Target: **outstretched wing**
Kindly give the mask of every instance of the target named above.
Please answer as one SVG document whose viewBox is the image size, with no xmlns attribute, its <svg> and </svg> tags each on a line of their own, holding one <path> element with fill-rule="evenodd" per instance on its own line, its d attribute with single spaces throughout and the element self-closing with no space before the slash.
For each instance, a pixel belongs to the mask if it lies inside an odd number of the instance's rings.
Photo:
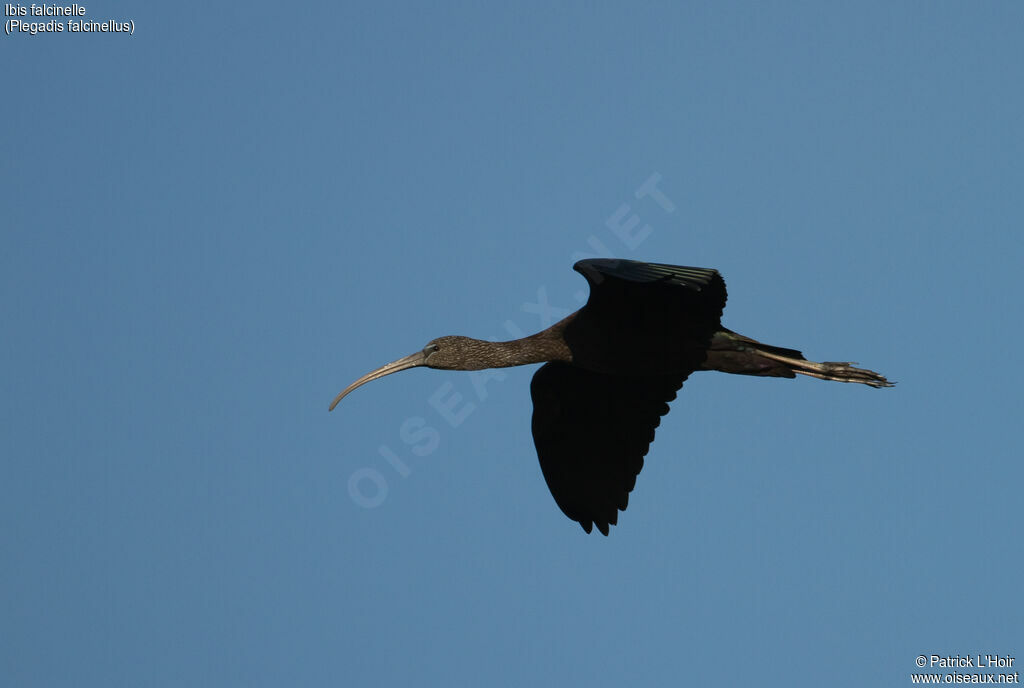
<svg viewBox="0 0 1024 688">
<path fill-rule="evenodd" d="M 569 518 L 578 521 L 589 534 L 594 524 L 605 535 L 617 521 L 618 511 L 627 509 L 628 500 L 661 417 L 669 411 L 668 402 L 674 399 L 686 376 L 622 377 L 592 372 L 562 362 L 548 362 L 536 372 L 530 385 L 534 407 L 532 430 L 543 474 L 556 503 Z"/>
<path fill-rule="evenodd" d="M 577 262 L 573 268 L 584 276 L 591 285 L 591 293 L 586 308 L 592 315 L 622 318 L 634 313 L 634 319 L 642 319 L 650 323 L 677 323 L 681 317 L 692 329 L 712 332 L 720 326 L 720 320 L 727 298 L 725 283 L 717 270 L 616 259 L 590 259 Z"/>
</svg>

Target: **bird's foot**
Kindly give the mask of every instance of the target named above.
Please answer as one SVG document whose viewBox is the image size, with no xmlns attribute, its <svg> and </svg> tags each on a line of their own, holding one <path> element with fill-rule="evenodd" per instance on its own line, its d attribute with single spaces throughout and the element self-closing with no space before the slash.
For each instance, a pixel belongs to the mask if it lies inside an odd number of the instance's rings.
<svg viewBox="0 0 1024 688">
<path fill-rule="evenodd" d="M 895 383 L 890 382 L 882 375 L 871 370 L 856 368 L 852 362 L 816 362 L 784 356 L 759 350 L 758 354 L 765 357 L 785 364 L 795 373 L 801 374 L 820 379 L 851 383 L 861 383 L 877 388 L 892 387 Z"/>
</svg>

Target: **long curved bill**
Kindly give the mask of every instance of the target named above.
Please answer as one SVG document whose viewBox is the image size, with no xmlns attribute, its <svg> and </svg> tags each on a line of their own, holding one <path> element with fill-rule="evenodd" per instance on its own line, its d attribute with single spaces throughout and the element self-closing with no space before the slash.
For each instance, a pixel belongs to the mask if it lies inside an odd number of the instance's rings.
<svg viewBox="0 0 1024 688">
<path fill-rule="evenodd" d="M 329 411 L 332 411 L 341 400 L 352 391 L 361 386 L 367 383 L 393 373 L 414 367 L 420 366 L 424 364 L 427 355 L 422 351 L 420 351 L 387 364 L 361 377 L 344 389 L 332 402 L 329 407 Z"/>
</svg>

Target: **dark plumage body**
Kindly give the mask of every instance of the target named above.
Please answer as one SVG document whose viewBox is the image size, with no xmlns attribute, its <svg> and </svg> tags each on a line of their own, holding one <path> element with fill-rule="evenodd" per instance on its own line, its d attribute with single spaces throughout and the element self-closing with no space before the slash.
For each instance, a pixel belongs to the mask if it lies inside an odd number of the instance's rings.
<svg viewBox="0 0 1024 688">
<path fill-rule="evenodd" d="M 518 340 L 497 343 L 456 336 L 436 338 L 421 351 L 364 375 L 338 395 L 330 409 L 354 388 L 388 374 L 419 365 L 440 369 L 471 370 L 546 362 L 535 374 L 530 388 L 534 404 L 532 429 L 543 473 L 558 506 L 589 533 L 594 525 L 605 535 L 624 509 L 661 417 L 690 372 L 709 369 L 736 374 L 794 378 L 798 374 L 877 387 L 892 386 L 882 375 L 844 363 L 816 363 L 805 359 L 799 351 L 764 344 L 724 328 L 720 322 L 727 295 L 724 282 L 716 270 L 607 259 L 582 260 L 574 266 L 592 285 L 587 305 L 546 330 Z"/>
</svg>

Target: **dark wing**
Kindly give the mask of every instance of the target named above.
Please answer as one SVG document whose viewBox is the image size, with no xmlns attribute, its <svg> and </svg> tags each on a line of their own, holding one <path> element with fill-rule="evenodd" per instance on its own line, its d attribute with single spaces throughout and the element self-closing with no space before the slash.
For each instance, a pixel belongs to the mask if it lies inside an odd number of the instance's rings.
<svg viewBox="0 0 1024 688">
<path fill-rule="evenodd" d="M 724 281 L 716 270 L 617 260 L 594 259 L 580 261 L 573 267 L 587 278 L 591 288 L 589 300 L 568 325 L 564 336 L 573 354 L 573 362 L 584 368 L 626 375 L 677 373 L 684 376 L 703 367 L 713 334 L 721 329 L 721 316 L 727 297 Z"/>
<path fill-rule="evenodd" d="M 591 294 L 587 306 L 590 311 L 618 315 L 628 310 L 636 310 L 637 304 L 644 304 L 647 310 L 658 315 L 676 314 L 683 315 L 695 326 L 713 330 L 718 327 L 727 298 L 725 283 L 717 270 L 616 259 L 589 259 L 577 262 L 573 268 L 584 276 L 591 285 Z"/>
<path fill-rule="evenodd" d="M 591 372 L 562 362 L 548 362 L 536 372 L 530 385 L 534 407 L 532 430 L 543 474 L 556 503 L 569 518 L 578 521 L 588 534 L 595 523 L 604 536 L 617 521 L 618 510 L 626 510 L 628 500 L 661 417 L 669 411 L 668 402 L 674 399 L 686 376 L 623 377 Z"/>
</svg>

